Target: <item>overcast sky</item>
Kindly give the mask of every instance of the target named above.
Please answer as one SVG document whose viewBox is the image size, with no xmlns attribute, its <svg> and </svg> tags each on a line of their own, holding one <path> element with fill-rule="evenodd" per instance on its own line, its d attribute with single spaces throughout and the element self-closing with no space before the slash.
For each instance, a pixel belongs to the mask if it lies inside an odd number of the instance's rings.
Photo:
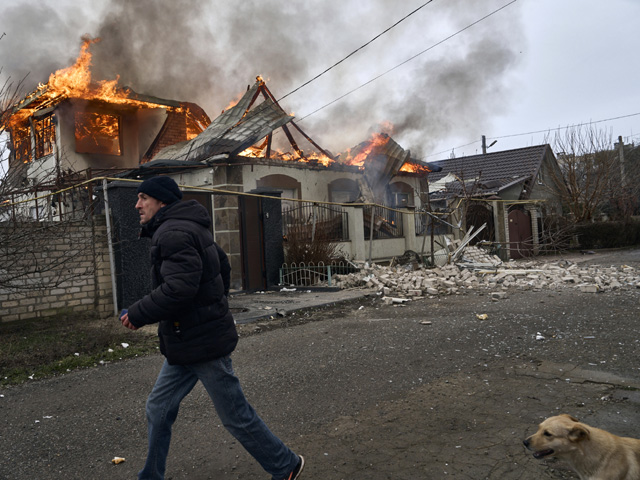
<svg viewBox="0 0 640 480">
<path fill-rule="evenodd" d="M 284 109 L 301 119 L 299 125 L 323 147 L 336 154 L 365 140 L 373 131 L 385 131 L 415 156 L 430 161 L 446 158 L 453 150 L 457 156 L 479 153 L 483 133 L 495 151 L 544 143 L 549 130 L 588 123 L 628 142 L 640 142 L 640 70 L 636 58 L 640 49 L 637 21 L 640 17 L 640 0 L 434 0 L 326 74 L 280 101 Z M 189 0 L 60 0 L 56 1 L 16 0 L 0 5 L 0 55 L 3 78 L 19 79 L 28 73 L 25 88 L 32 89 L 54 71 L 72 65 L 79 52 L 82 34 L 102 39 L 92 47 L 94 80 L 120 78 L 120 83 L 148 95 L 198 103 L 213 118 L 261 75 L 277 99 L 285 96 L 348 55 L 423 4 L 427 0 L 297 0 L 205 1 Z"/>
</svg>

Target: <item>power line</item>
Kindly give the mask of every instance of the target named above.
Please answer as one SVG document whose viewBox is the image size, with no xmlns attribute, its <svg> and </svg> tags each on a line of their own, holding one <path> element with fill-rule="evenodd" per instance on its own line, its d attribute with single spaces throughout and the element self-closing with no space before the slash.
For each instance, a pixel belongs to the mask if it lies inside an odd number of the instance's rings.
<svg viewBox="0 0 640 480">
<path fill-rule="evenodd" d="M 329 67 L 322 72 L 306 82 L 292 91 L 283 96 L 277 100 L 278 102 L 301 89 L 310 83 L 314 81 L 326 73 L 352 56 L 359 51 L 363 49 L 377 39 L 388 32 L 396 26 L 421 9 L 433 1 L 434 0 L 429 0 L 386 29 L 358 48 L 339 61 Z"/>
<path fill-rule="evenodd" d="M 474 26 L 516 2 L 518 0 L 513 0 L 506 4 L 463 28 L 431 46 L 428 48 L 410 57 L 409 58 L 357 87 L 347 92 L 339 97 L 299 119 L 296 121 L 300 122 L 310 116 L 337 102 L 347 96 L 384 76 L 411 61 L 423 54 L 431 50 Z"/>
<path fill-rule="evenodd" d="M 498 139 L 511 138 L 521 136 L 545 133 L 579 127 L 617 120 L 636 116 L 640 115 L 640 112 L 636 113 L 624 115 L 598 120 L 560 127 L 546 129 L 514 134 L 491 137 L 487 136 L 487 138 Z M 426 155 L 422 158 L 425 159 L 434 156 L 443 154 L 481 142 L 481 140 L 475 140 L 475 141 L 462 145 L 443 151 Z"/>
</svg>

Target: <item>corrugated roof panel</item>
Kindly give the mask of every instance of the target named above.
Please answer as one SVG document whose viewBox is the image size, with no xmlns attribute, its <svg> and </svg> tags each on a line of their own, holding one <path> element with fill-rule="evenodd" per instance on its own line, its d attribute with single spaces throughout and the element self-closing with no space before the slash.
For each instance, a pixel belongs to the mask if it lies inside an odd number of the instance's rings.
<svg viewBox="0 0 640 480">
<path fill-rule="evenodd" d="M 221 153 L 237 154 L 244 150 L 266 136 L 274 130 L 290 122 L 293 118 L 276 105 L 274 101 L 268 98 L 248 112 L 246 110 L 256 93 L 259 83 L 257 82 L 249 89 L 236 105 L 225 111 L 218 117 L 200 134 L 196 138 L 177 147 L 175 145 L 162 150 L 155 156 L 154 160 L 202 161 L 211 156 Z"/>
</svg>

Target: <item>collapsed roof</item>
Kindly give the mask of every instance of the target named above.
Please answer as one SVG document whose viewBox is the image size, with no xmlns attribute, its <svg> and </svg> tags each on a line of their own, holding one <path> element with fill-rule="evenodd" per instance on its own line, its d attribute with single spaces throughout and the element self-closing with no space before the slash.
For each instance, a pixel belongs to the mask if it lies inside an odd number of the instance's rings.
<svg viewBox="0 0 640 480">
<path fill-rule="evenodd" d="M 218 117 L 201 133 L 194 139 L 167 147 L 162 150 L 153 158 L 152 162 L 180 161 L 185 162 L 200 162 L 219 154 L 237 155 L 271 133 L 274 130 L 285 125 L 293 120 L 271 97 L 265 98 L 263 102 L 249 110 L 263 82 L 259 79 L 253 86 L 249 88 L 237 104 L 225 111 Z"/>
</svg>

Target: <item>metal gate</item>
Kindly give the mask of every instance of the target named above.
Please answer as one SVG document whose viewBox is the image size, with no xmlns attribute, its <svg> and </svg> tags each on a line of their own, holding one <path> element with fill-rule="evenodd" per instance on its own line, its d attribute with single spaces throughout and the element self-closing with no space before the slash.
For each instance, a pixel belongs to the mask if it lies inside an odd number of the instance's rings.
<svg viewBox="0 0 640 480">
<path fill-rule="evenodd" d="M 239 210 L 240 218 L 242 245 L 242 257 L 243 288 L 250 291 L 266 289 L 267 285 L 266 276 L 266 270 L 264 250 L 264 230 L 262 210 L 262 203 L 259 198 L 253 197 L 239 197 L 240 208 Z"/>
</svg>

